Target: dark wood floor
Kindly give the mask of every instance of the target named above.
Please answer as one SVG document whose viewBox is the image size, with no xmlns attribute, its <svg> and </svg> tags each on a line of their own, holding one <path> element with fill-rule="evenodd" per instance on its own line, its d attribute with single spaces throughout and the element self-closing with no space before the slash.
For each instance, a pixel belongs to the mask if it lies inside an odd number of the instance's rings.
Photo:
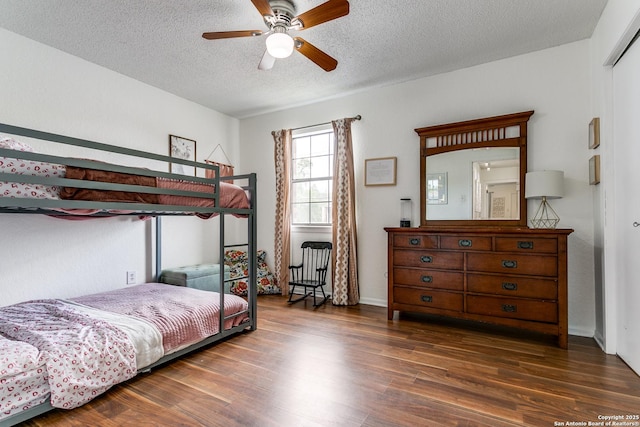
<svg viewBox="0 0 640 427">
<path fill-rule="evenodd" d="M 116 387 L 83 407 L 70 411 L 56 411 L 27 422 L 31 426 L 343 426 L 557 426 L 569 422 L 598 422 L 600 416 L 640 414 L 640 378 L 617 357 L 604 354 L 590 338 L 570 337 L 568 350 L 557 349 L 552 338 L 480 325 L 405 314 L 399 320 L 387 321 L 385 308 L 362 305 L 355 307 L 334 307 L 330 303 L 316 310 L 304 303 L 288 306 L 283 297 L 259 297 L 259 330 L 243 334 L 173 362 Z"/>
</svg>

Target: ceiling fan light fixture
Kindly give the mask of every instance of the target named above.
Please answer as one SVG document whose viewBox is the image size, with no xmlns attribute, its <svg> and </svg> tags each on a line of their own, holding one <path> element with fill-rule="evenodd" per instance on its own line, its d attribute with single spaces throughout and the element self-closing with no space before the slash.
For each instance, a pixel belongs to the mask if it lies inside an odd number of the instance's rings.
<svg viewBox="0 0 640 427">
<path fill-rule="evenodd" d="M 286 33 L 282 32 L 275 32 L 267 37 L 266 42 L 266 47 L 269 54 L 275 58 L 279 58 L 279 59 L 288 57 L 292 54 L 294 47 L 294 42 L 293 38 Z"/>
</svg>

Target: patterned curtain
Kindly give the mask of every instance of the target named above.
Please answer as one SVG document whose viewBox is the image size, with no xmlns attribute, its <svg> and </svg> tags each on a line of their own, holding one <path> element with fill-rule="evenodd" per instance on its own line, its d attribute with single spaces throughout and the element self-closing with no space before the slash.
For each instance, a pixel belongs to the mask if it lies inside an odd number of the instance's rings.
<svg viewBox="0 0 640 427">
<path fill-rule="evenodd" d="M 274 154 L 276 178 L 276 205 L 275 228 L 274 255 L 274 268 L 277 279 L 283 295 L 289 295 L 289 268 L 288 270 L 290 255 L 290 195 L 292 134 L 290 128 L 272 132 L 274 140 Z"/>
<path fill-rule="evenodd" d="M 334 305 L 354 305 L 359 303 L 359 290 L 357 268 L 357 247 L 355 182 L 351 130 L 352 117 L 338 120 L 332 122 L 334 130 L 336 143 L 334 166 L 333 185 L 332 217 L 333 225 L 333 263 L 332 278 L 333 286 L 332 301 Z"/>
</svg>

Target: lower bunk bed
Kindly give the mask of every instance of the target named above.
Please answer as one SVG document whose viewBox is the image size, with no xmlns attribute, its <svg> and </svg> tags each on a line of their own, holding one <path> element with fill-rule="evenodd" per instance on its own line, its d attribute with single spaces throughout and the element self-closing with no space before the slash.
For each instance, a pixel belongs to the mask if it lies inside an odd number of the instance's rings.
<svg viewBox="0 0 640 427">
<path fill-rule="evenodd" d="M 0 427 L 12 426 L 55 408 L 71 409 L 86 403 L 110 388 L 158 365 L 231 336 L 257 329 L 256 174 L 221 177 L 217 166 L 174 158 L 0 123 L 0 188 L 0 214 L 43 214 L 70 219 L 128 215 L 146 219 L 155 218 L 155 276 L 152 282 L 74 298 L 33 300 L 0 307 Z M 244 297 L 225 292 L 216 292 L 158 283 L 162 270 L 161 217 L 168 216 L 197 216 L 206 220 L 217 218 L 219 229 L 218 253 L 222 256 L 228 248 L 245 247 L 249 263 L 247 274 L 248 292 Z M 161 163 L 160 170 L 111 164 L 85 158 L 79 159 L 37 153 L 15 136 L 133 156 L 134 164 Z M 246 242 L 228 244 L 225 239 L 225 218 L 228 214 L 246 221 Z M 188 165 L 201 172 L 191 176 L 167 173 L 172 162 Z M 219 283 L 228 281 L 221 267 Z"/>
<path fill-rule="evenodd" d="M 249 325 L 249 312 L 247 300 L 233 295 L 224 295 L 224 310 L 220 310 L 220 294 L 191 288 L 155 283 L 147 283 L 117 290 L 65 300 L 35 300 L 0 308 L 0 424 L 11 425 L 53 408 L 72 409 L 90 401 L 110 388 L 135 376 L 137 372 L 149 369 L 195 349 L 246 329 Z M 222 330 L 220 320 L 222 311 L 224 315 Z"/>
</svg>

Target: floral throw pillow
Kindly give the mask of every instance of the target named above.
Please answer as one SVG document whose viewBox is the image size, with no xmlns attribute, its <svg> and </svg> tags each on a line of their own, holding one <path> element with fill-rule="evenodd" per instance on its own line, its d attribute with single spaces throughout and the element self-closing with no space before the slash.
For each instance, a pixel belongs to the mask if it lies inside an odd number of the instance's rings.
<svg viewBox="0 0 640 427">
<path fill-rule="evenodd" d="M 224 264 L 228 267 L 230 272 L 231 286 L 230 288 L 232 293 L 243 296 L 247 295 L 248 281 L 248 255 L 246 251 L 234 250 L 226 250 L 224 258 Z M 257 280 L 258 294 L 281 294 L 281 290 L 277 283 L 276 278 L 270 270 L 266 262 L 266 252 L 263 250 L 257 250 Z"/>
</svg>

